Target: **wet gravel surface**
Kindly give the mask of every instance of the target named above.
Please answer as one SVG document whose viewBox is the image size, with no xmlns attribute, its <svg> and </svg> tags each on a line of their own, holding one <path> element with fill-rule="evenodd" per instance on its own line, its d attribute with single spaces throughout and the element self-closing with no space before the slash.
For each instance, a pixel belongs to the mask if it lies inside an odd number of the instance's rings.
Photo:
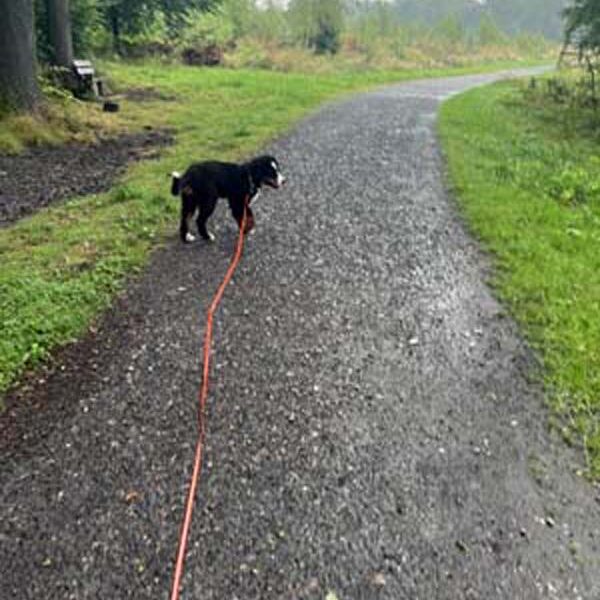
<svg viewBox="0 0 600 600">
<path fill-rule="evenodd" d="M 258 199 L 256 230 L 216 322 L 216 346 L 205 474 L 196 511 L 182 599 L 324 599 L 330 591 L 340 599 L 595 599 L 600 597 L 600 507 L 597 490 L 573 474 L 580 457 L 549 433 L 532 355 L 485 284 L 489 266 L 465 231 L 443 186 L 443 167 L 434 131 L 437 106 L 445 95 L 494 78 L 483 76 L 398 85 L 328 106 L 271 148 L 286 167 L 289 187 Z M 223 205 L 212 220 L 218 242 L 181 247 L 177 242 L 157 254 L 144 277 L 123 296 L 93 335 L 69 353 L 38 384 L 32 379 L 21 400 L 35 398 L 27 438 L 21 432 L 0 458 L 0 598 L 166 598 L 195 439 L 195 414 L 204 309 L 224 272 L 236 234 Z"/>
<path fill-rule="evenodd" d="M 0 227 L 9 224 L 50 204 L 67 198 L 101 192 L 110 189 L 116 178 L 124 172 L 130 162 L 159 157 L 160 148 L 173 143 L 172 133 L 166 131 L 153 130 L 140 133 L 123 135 L 118 137 L 99 141 L 95 144 L 71 144 L 63 146 L 32 148 L 18 155 L 0 155 Z"/>
</svg>

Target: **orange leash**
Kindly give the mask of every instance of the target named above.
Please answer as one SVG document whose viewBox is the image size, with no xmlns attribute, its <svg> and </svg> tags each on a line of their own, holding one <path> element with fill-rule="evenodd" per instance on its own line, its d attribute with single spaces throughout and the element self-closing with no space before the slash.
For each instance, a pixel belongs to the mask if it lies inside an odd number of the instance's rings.
<svg viewBox="0 0 600 600">
<path fill-rule="evenodd" d="M 231 280 L 240 261 L 242 255 L 247 217 L 247 197 L 244 203 L 244 212 L 240 226 L 240 230 L 234 254 L 223 280 L 216 293 L 208 310 L 204 340 L 203 371 L 202 385 L 199 391 L 199 405 L 198 420 L 199 430 L 194 459 L 192 475 L 190 481 L 180 535 L 171 591 L 170 600 L 178 600 L 183 573 L 189 534 L 197 489 L 201 474 L 204 445 L 206 430 L 205 422 L 206 418 L 205 410 L 208 393 L 211 350 L 213 327 L 213 318 L 227 286 Z"/>
</svg>

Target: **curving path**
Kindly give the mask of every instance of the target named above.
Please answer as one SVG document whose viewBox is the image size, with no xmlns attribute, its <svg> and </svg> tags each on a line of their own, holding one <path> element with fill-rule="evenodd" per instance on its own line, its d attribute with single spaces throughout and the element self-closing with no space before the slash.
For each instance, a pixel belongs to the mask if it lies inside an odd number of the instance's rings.
<svg viewBox="0 0 600 600">
<path fill-rule="evenodd" d="M 486 285 L 489 266 L 463 226 L 444 187 L 444 171 L 434 128 L 439 102 L 452 93 L 497 79 L 491 75 L 405 83 L 327 106 L 273 146 L 291 182 L 283 192 L 265 194 L 256 208 L 258 227 L 219 317 L 206 468 L 197 506 L 182 598 L 199 600 L 310 599 L 482 599 L 600 599 L 600 505 L 597 490 L 574 474 L 580 458 L 550 433 L 532 355 Z M 41 414 L 0 458 L 0 599 L 166 599 L 195 436 L 195 406 L 204 310 L 232 252 L 235 232 L 223 205 L 214 219 L 218 243 L 181 248 L 176 242 L 156 254 L 146 274 L 116 305 L 95 335 L 63 355 L 64 365 L 27 393 L 39 397 Z"/>
</svg>

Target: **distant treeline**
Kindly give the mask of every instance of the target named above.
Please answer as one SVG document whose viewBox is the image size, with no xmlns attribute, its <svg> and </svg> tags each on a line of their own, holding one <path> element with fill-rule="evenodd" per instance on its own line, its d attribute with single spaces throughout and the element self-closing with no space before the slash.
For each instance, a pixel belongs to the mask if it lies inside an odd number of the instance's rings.
<svg viewBox="0 0 600 600">
<path fill-rule="evenodd" d="M 430 23 L 442 20 L 450 16 L 457 16 L 468 29 L 476 28 L 484 15 L 490 18 L 506 33 L 510 34 L 527 33 L 540 33 L 551 39 L 561 39 L 563 35 L 564 25 L 561 13 L 570 2 L 567 0 L 394 0 L 393 5 L 400 16 L 416 22 Z"/>
<path fill-rule="evenodd" d="M 562 36 L 561 12 L 567 0 L 378 0 L 262 0 L 259 4 L 254 0 L 69 0 L 75 55 L 118 54 L 124 56 L 162 55 L 209 47 L 213 53 L 228 50 L 237 40 L 249 38 L 276 42 L 283 46 L 313 49 L 318 53 L 335 53 L 345 41 L 354 48 L 371 46 L 381 41 L 394 39 L 395 54 L 401 59 L 405 47 L 418 39 L 442 38 L 468 46 L 506 43 L 509 36 L 524 36 L 539 34 L 556 39 Z M 44 63 L 52 54 L 48 34 L 47 18 L 48 0 L 35 0 L 38 57 Z"/>
</svg>

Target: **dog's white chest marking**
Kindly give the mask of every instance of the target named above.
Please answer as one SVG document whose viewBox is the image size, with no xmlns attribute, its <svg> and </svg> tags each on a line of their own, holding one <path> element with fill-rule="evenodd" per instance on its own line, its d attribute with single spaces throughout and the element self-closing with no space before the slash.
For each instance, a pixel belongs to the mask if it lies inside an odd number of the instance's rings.
<svg viewBox="0 0 600 600">
<path fill-rule="evenodd" d="M 258 199 L 259 198 L 261 194 L 261 190 L 257 190 L 254 195 L 250 197 L 249 202 L 249 203 L 254 201 Z"/>
</svg>

